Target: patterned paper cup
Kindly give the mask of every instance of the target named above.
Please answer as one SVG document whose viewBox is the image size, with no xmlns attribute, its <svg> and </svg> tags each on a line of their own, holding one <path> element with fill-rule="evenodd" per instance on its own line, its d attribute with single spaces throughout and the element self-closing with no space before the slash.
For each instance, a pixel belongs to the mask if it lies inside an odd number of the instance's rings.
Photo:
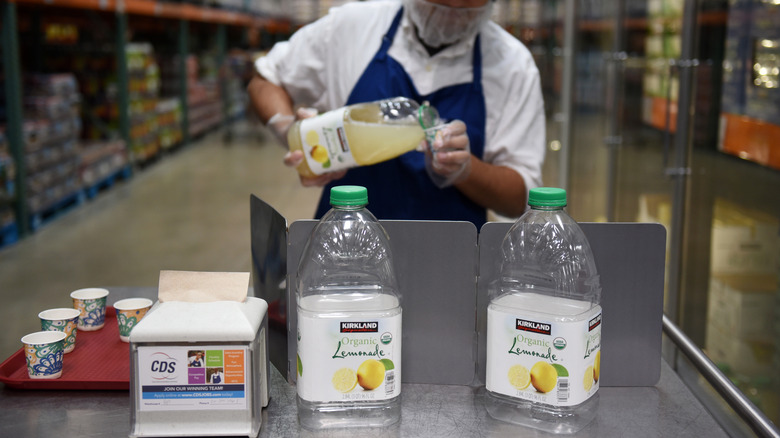
<svg viewBox="0 0 780 438">
<path fill-rule="evenodd" d="M 105 319 L 106 301 L 109 291 L 101 288 L 86 288 L 74 291 L 70 295 L 73 300 L 73 306 L 80 311 L 78 323 L 78 330 L 83 331 L 95 331 L 101 329 L 105 323 Z"/>
<path fill-rule="evenodd" d="M 31 379 L 55 379 L 60 377 L 62 373 L 64 341 L 67 336 L 64 332 L 56 331 L 41 331 L 29 334 L 21 338 L 24 347 L 27 365 L 28 375 Z"/>
<path fill-rule="evenodd" d="M 118 301 L 114 304 L 117 316 L 120 338 L 123 342 L 129 342 L 129 336 L 132 329 L 145 315 L 152 306 L 153 302 L 145 298 L 131 298 Z"/>
<path fill-rule="evenodd" d="M 67 336 L 64 342 L 64 353 L 72 352 L 75 347 L 77 332 L 77 328 L 80 312 L 78 309 L 68 308 L 56 308 L 43 311 L 38 314 L 41 322 L 41 329 L 44 331 L 59 331 L 64 332 Z"/>
</svg>

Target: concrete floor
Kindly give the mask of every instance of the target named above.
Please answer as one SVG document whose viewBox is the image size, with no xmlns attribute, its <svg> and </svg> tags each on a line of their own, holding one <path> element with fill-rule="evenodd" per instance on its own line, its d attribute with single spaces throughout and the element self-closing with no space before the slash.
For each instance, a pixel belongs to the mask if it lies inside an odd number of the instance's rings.
<svg viewBox="0 0 780 438">
<path fill-rule="evenodd" d="M 245 123 L 239 123 L 231 127 L 232 141 L 225 143 L 223 132 L 215 132 L 185 147 L 170 153 L 125 181 L 120 181 L 91 200 L 48 223 L 35 233 L 0 251 L 0 362 L 21 348 L 20 337 L 41 328 L 36 313 L 51 307 L 71 307 L 70 292 L 83 287 L 157 286 L 159 270 L 230 271 L 249 272 L 251 268 L 249 198 L 253 193 L 275 208 L 291 223 L 296 220 L 312 218 L 321 189 L 300 187 L 296 173 L 282 165 L 283 149 L 263 139 L 269 138 Z"/>
</svg>

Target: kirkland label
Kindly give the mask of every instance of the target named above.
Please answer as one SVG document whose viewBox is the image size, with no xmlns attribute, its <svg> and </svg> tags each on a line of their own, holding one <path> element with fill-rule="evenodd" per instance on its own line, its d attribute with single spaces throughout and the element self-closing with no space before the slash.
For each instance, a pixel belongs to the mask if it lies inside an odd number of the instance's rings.
<svg viewBox="0 0 780 438">
<path fill-rule="evenodd" d="M 600 373 L 601 308 L 597 305 L 581 319 L 571 322 L 544 321 L 539 318 L 521 315 L 519 310 L 509 312 L 490 306 L 488 310 L 487 337 L 487 364 L 486 387 L 490 391 L 530 401 L 557 406 L 575 406 L 589 399 L 598 390 Z"/>
<path fill-rule="evenodd" d="M 389 317 L 350 319 L 311 317 L 299 312 L 298 329 L 297 390 L 301 398 L 308 401 L 327 402 L 375 400 L 379 401 L 393 398 L 401 394 L 401 314 Z"/>
<path fill-rule="evenodd" d="M 357 166 L 349 145 L 344 127 L 344 117 L 345 109 L 339 109 L 322 114 L 318 116 L 301 120 L 300 127 L 300 134 L 303 151 L 307 164 L 313 173 L 320 175 L 325 173 Z"/>
<path fill-rule="evenodd" d="M 245 347 L 215 345 L 215 346 L 181 347 L 141 347 L 137 348 L 138 358 L 138 389 L 140 394 L 139 409 L 143 411 L 198 410 L 229 409 L 234 410 L 247 408 L 247 378 L 249 349 Z"/>
</svg>

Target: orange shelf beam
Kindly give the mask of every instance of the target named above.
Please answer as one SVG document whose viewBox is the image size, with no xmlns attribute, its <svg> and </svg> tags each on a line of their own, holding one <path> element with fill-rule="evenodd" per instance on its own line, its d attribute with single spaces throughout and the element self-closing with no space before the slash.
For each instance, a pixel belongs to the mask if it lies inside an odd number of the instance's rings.
<svg viewBox="0 0 780 438">
<path fill-rule="evenodd" d="M 720 150 L 727 153 L 776 169 L 780 170 L 780 126 L 738 114 L 721 113 L 722 133 Z"/>
<path fill-rule="evenodd" d="M 108 11 L 112 11 L 116 10 L 116 0 L 9 0 L 19 5 L 23 4 L 49 6 L 91 10 Z"/>
<path fill-rule="evenodd" d="M 268 19 L 256 17 L 250 14 L 186 4 L 169 3 L 155 0 L 124 0 L 123 9 L 126 14 L 173 19 L 181 19 L 191 21 L 223 24 L 236 26 L 253 27 L 270 27 L 283 29 L 288 28 L 289 24 Z M 116 0 L 9 0 L 19 4 L 61 7 L 77 9 L 105 11 L 117 11 L 120 3 Z"/>
</svg>

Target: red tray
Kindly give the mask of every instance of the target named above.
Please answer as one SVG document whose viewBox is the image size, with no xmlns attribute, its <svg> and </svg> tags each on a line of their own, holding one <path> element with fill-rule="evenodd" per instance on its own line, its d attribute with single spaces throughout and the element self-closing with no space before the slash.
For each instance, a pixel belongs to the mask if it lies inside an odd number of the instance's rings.
<svg viewBox="0 0 780 438">
<path fill-rule="evenodd" d="M 120 340 L 114 307 L 107 306 L 105 327 L 94 332 L 78 331 L 75 350 L 63 356 L 63 375 L 58 379 L 30 379 L 27 374 L 26 359 L 22 348 L 0 364 L 0 381 L 10 387 L 21 389 L 93 390 L 129 390 L 130 365 L 129 360 L 129 344 Z"/>
</svg>

